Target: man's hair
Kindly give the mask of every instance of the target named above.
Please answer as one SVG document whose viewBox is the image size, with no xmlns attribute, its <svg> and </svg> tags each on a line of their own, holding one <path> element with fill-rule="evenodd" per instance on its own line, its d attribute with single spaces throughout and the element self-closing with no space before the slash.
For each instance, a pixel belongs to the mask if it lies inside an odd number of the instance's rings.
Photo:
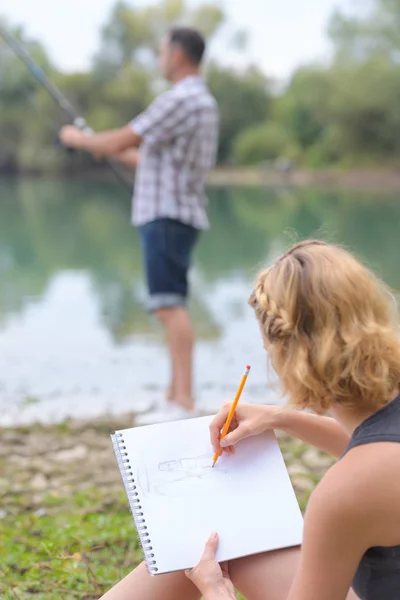
<svg viewBox="0 0 400 600">
<path fill-rule="evenodd" d="M 189 60 L 189 61 L 198 66 L 201 63 L 205 50 L 206 45 L 203 37 L 199 31 L 193 28 L 187 27 L 174 27 L 169 32 L 169 40 L 171 45 L 179 45 Z"/>
</svg>

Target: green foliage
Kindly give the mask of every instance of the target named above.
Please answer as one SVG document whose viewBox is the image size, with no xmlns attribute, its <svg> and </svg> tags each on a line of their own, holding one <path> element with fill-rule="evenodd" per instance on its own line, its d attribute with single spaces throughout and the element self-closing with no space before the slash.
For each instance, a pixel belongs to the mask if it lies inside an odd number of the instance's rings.
<svg viewBox="0 0 400 600">
<path fill-rule="evenodd" d="M 362 16 L 348 16 L 336 11 L 329 24 L 329 34 L 335 45 L 337 60 L 341 62 L 362 63 L 370 58 L 378 55 L 387 57 L 395 63 L 399 63 L 400 37 L 400 0 L 373 0 L 370 4 L 370 10 L 363 11 Z"/>
<path fill-rule="evenodd" d="M 306 148 L 315 143 L 323 132 L 329 118 L 329 100 L 331 93 L 331 83 L 329 73 L 321 69 L 311 68 L 302 68 L 297 71 L 290 82 L 286 92 L 277 106 L 277 116 L 281 118 L 287 129 L 292 132 L 296 140 L 302 148 Z"/>
<path fill-rule="evenodd" d="M 219 156 L 220 161 L 224 162 L 229 159 L 232 151 L 232 143 L 239 134 L 247 128 L 257 124 L 261 124 L 269 115 L 271 102 L 268 87 L 268 83 L 264 75 L 255 69 L 251 69 L 241 74 L 236 72 L 232 69 L 227 69 L 214 64 L 209 67 L 207 74 L 210 88 L 217 100 L 220 112 L 220 133 Z"/>
<path fill-rule="evenodd" d="M 302 67 L 295 72 L 284 90 L 274 97 L 268 77 L 254 68 L 238 71 L 215 62 L 206 65 L 206 75 L 220 108 L 220 141 L 218 159 L 220 163 L 253 164 L 280 156 L 294 160 L 298 164 L 317 168 L 329 165 L 348 166 L 382 164 L 398 165 L 400 157 L 400 67 L 400 0 L 370 0 L 370 10 L 364 9 L 361 16 L 349 16 L 336 11 L 329 22 L 329 33 L 335 50 L 332 65 Z M 211 42 L 225 22 L 225 15 L 217 2 L 207 1 L 194 7 L 188 0 L 161 0 L 153 5 L 137 7 L 118 0 L 102 31 L 99 49 L 94 59 L 92 72 L 64 74 L 56 71 L 41 45 L 26 38 L 21 30 L 14 31 L 34 58 L 96 131 L 121 126 L 145 109 L 161 85 L 157 65 L 158 46 L 163 35 L 172 25 L 181 23 L 197 25 Z M 0 169 L 10 172 L 68 172 L 69 167 L 86 169 L 93 165 L 91 157 L 81 154 L 73 163 L 67 153 L 56 149 L 55 142 L 58 129 L 67 119 L 9 48 L 0 42 Z M 246 47 L 247 31 L 230 31 L 231 48 L 240 53 Z"/>
<path fill-rule="evenodd" d="M 400 125 L 400 107 L 395 98 L 399 97 L 400 91 L 399 68 L 384 58 L 375 57 L 370 59 L 364 64 L 356 68 L 337 67 L 332 74 L 336 89 L 342 89 L 342 94 L 336 93 L 333 98 L 331 107 L 332 115 L 335 121 L 340 123 L 341 133 L 342 151 L 360 155 L 365 154 L 375 156 L 400 155 L 400 139 L 398 134 Z"/>
<path fill-rule="evenodd" d="M 256 125 L 243 131 L 234 142 L 232 155 L 236 163 L 245 165 L 250 164 L 255 164 L 267 160 L 276 159 L 283 155 L 287 156 L 297 154 L 290 135 L 279 122 L 268 122 L 260 126 Z"/>
<path fill-rule="evenodd" d="M 5 166 L 12 171 L 17 169 L 20 161 L 21 148 L 28 140 L 32 140 L 37 130 L 36 124 L 37 118 L 32 104 L 37 90 L 37 85 L 31 75 L 27 72 L 26 68 L 0 38 L 0 137 L 2 141 L 0 148 L 0 164 Z M 12 32 L 21 41 L 38 65 L 49 72 L 53 73 L 51 65 L 41 45 L 26 38 L 18 28 Z"/>
<path fill-rule="evenodd" d="M 162 37 L 171 26 L 182 23 L 197 26 L 207 38 L 211 38 L 216 32 L 225 19 L 225 15 L 219 6 L 211 2 L 202 4 L 194 8 L 190 7 L 188 2 L 184 0 L 162 0 L 157 4 L 141 8 L 135 8 L 122 1 L 117 2 L 111 14 L 109 21 L 103 29 L 100 49 L 96 59 L 95 70 L 98 77 L 103 78 L 113 74 L 116 70 L 134 62 L 146 69 L 154 70 L 159 46 Z"/>
<path fill-rule="evenodd" d="M 343 161 L 341 137 L 342 130 L 336 123 L 323 129 L 315 142 L 310 146 L 309 146 L 305 155 L 305 163 L 312 168 L 319 168 L 326 165 L 338 163 L 341 159 Z"/>
<path fill-rule="evenodd" d="M 100 47 L 94 60 L 92 73 L 59 73 L 54 70 L 40 45 L 25 40 L 21 35 L 27 49 L 65 95 L 96 131 L 121 126 L 145 109 L 153 97 L 159 82 L 157 67 L 158 47 L 163 35 L 172 25 L 181 23 L 192 24 L 199 28 L 208 39 L 212 39 L 226 18 L 218 3 L 208 2 L 193 7 L 183 0 L 162 0 L 157 4 L 145 7 L 134 7 L 123 2 L 117 2 L 102 32 Z M 0 148 L 0 169 L 19 171 L 67 171 L 70 160 L 65 152 L 57 152 L 54 143 L 59 128 L 65 121 L 66 117 L 44 90 L 39 85 L 18 58 L 3 43 L 0 47 L 0 137 L 7 142 Z M 268 114 L 269 97 L 265 77 L 253 70 L 240 74 L 212 65 L 210 69 L 210 82 L 221 105 L 222 129 L 221 159 L 227 160 L 230 155 L 232 142 L 235 136 L 246 127 L 265 119 Z M 245 38 L 242 32 L 233 32 L 233 37 L 243 50 Z M 80 155 L 80 163 L 84 169 L 91 164 L 91 158 Z M 244 104 L 248 111 L 241 110 Z"/>
</svg>

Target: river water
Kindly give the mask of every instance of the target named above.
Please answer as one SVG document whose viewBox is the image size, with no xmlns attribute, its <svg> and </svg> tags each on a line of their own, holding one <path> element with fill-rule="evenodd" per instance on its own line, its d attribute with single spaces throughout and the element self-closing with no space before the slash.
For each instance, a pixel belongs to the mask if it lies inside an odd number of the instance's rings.
<svg viewBox="0 0 400 600">
<path fill-rule="evenodd" d="M 160 327 L 143 309 L 144 288 L 138 234 L 130 224 L 130 198 L 114 183 L 26 180 L 0 180 L 0 424 L 58 421 L 68 416 L 93 416 L 107 412 L 144 411 L 161 398 L 168 383 L 168 362 Z M 196 397 L 199 407 L 207 411 L 215 410 L 234 393 L 246 364 L 251 364 L 252 370 L 243 397 L 243 401 L 276 402 L 278 390 L 267 370 L 267 363 L 255 320 L 247 302 L 256 273 L 294 240 L 313 236 L 343 243 L 365 260 L 396 290 L 400 287 L 399 253 L 397 241 L 400 206 L 397 196 L 328 191 L 282 189 L 249 188 L 218 188 L 209 191 L 211 230 L 203 235 L 198 245 L 192 277 L 192 297 L 190 307 L 198 339 L 195 358 Z"/>
</svg>

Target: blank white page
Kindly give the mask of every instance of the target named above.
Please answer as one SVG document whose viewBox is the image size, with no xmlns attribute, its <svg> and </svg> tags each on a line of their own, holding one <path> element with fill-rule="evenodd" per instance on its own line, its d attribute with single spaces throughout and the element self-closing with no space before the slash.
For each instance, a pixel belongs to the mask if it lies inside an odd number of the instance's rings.
<svg viewBox="0 0 400 600">
<path fill-rule="evenodd" d="M 117 432 L 122 435 L 137 488 L 159 574 L 193 567 L 199 560 L 211 531 L 217 531 L 220 538 L 217 560 L 222 561 L 281 548 L 299 545 L 302 540 L 303 519 L 274 433 L 270 432 L 245 440 L 237 445 L 235 455 L 223 454 L 212 469 L 213 451 L 210 443 L 208 426 L 212 416 L 182 421 L 139 427 Z"/>
</svg>

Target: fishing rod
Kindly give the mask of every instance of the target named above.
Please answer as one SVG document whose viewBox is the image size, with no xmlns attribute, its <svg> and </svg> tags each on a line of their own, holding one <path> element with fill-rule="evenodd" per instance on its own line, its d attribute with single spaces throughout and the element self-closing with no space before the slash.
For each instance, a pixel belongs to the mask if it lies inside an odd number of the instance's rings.
<svg viewBox="0 0 400 600">
<path fill-rule="evenodd" d="M 21 60 L 25 65 L 33 76 L 47 91 L 52 98 L 67 115 L 74 125 L 82 131 L 89 134 L 94 132 L 87 124 L 84 118 L 78 114 L 74 108 L 64 95 L 60 91 L 49 79 L 41 68 L 36 64 L 22 45 L 13 35 L 6 31 L 4 27 L 0 26 L 0 35 L 6 43 Z M 132 183 L 116 162 L 109 158 L 105 158 L 105 162 L 124 186 L 130 191 L 132 190 Z"/>
</svg>

